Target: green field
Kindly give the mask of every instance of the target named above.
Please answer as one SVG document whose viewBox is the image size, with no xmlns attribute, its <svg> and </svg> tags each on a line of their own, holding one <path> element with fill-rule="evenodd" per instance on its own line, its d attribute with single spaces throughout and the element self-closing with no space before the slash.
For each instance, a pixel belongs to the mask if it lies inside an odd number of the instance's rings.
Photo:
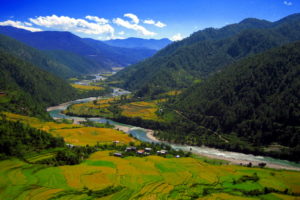
<svg viewBox="0 0 300 200">
<path fill-rule="evenodd" d="M 92 154 L 90 158 L 79 165 L 69 166 L 52 167 L 35 164 L 28 164 L 16 159 L 6 160 L 0 162 L 0 199 L 10 200 L 11 199 L 55 199 L 300 199 L 300 190 L 300 172 L 284 171 L 268 169 L 250 168 L 228 165 L 213 165 L 196 158 L 164 158 L 156 156 L 119 158 L 110 156 L 108 151 L 103 151 Z"/>
</svg>

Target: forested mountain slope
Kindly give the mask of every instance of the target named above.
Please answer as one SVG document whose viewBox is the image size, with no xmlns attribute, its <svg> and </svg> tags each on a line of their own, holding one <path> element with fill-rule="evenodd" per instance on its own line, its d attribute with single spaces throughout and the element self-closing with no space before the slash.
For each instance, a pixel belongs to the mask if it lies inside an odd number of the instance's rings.
<svg viewBox="0 0 300 200">
<path fill-rule="evenodd" d="M 177 140 L 179 142 L 190 142 L 194 144 L 206 144 L 235 150 L 244 151 L 269 153 L 285 158 L 300 161 L 300 108 L 299 104 L 300 100 L 300 41 L 295 43 L 271 50 L 265 53 L 249 57 L 240 61 L 209 78 L 201 83 L 195 85 L 187 90 L 178 97 L 173 104 L 172 109 L 181 114 L 182 119 L 175 122 L 173 130 L 159 135 L 165 139 Z M 279 144 L 286 147 L 277 147 L 273 153 L 271 149 L 263 149 L 272 144 Z"/>
<path fill-rule="evenodd" d="M 72 53 L 74 54 L 71 56 L 84 57 L 79 59 L 86 59 L 92 64 L 91 68 L 95 71 L 111 70 L 111 67 L 123 67 L 137 62 L 146 58 L 147 57 L 152 56 L 155 52 L 154 50 L 146 49 L 135 49 L 115 47 L 110 46 L 100 41 L 91 39 L 84 39 L 77 36 L 69 32 L 50 31 L 32 32 L 8 26 L 0 26 L 0 33 L 14 38 L 28 45 L 41 50 L 60 50 L 60 54 L 63 54 L 65 52 Z M 58 60 L 60 58 L 58 54 Z M 82 66 L 82 67 L 84 71 L 84 66 Z"/>
<path fill-rule="evenodd" d="M 70 86 L 67 82 L 29 63 L 9 54 L 1 49 L 0 52 L 0 102 L 0 111 L 8 111 L 28 115 L 37 116 L 45 118 L 48 116 L 45 110 L 46 106 L 53 105 L 70 100 L 76 97 L 77 93 L 75 89 Z"/>
<path fill-rule="evenodd" d="M 28 46 L 12 38 L 0 34 L 0 49 L 17 57 L 19 57 L 26 61 L 27 61 L 47 71 L 57 75 L 64 78 L 74 76 L 79 74 L 79 72 L 74 69 L 72 65 L 65 65 L 58 61 L 54 58 L 50 56 L 43 52 Z"/>
<path fill-rule="evenodd" d="M 295 14 L 273 23 L 262 20 L 252 19 L 247 19 L 237 24 L 230 25 L 220 29 L 207 29 L 195 33 L 182 41 L 173 43 L 160 51 L 152 57 L 135 65 L 129 67 L 121 71 L 111 78 L 114 80 L 123 80 L 122 86 L 128 89 L 137 91 L 137 96 L 152 95 L 166 91 L 190 86 L 194 82 L 203 79 L 216 72 L 221 70 L 226 66 L 235 62 L 240 59 L 252 54 L 258 53 L 283 44 L 295 41 L 300 39 L 300 14 Z"/>
</svg>

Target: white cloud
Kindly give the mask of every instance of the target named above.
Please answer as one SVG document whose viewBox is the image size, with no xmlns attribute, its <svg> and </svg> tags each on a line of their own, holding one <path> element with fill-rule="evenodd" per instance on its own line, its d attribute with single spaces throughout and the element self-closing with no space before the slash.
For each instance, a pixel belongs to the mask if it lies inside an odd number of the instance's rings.
<svg viewBox="0 0 300 200">
<path fill-rule="evenodd" d="M 104 18 L 100 18 L 96 16 L 91 16 L 89 15 L 84 18 L 91 20 L 92 21 L 98 22 L 96 23 L 103 25 L 108 23 L 110 21 Z"/>
<path fill-rule="evenodd" d="M 167 25 L 159 21 L 155 22 L 155 21 L 151 19 L 146 19 L 148 20 L 144 20 L 143 23 L 146 24 L 150 24 L 160 28 L 162 28 L 166 26 Z"/>
<path fill-rule="evenodd" d="M 159 21 L 154 25 L 160 28 L 162 28 L 166 26 L 167 25 L 163 23 Z"/>
<path fill-rule="evenodd" d="M 77 19 L 66 16 L 59 16 L 54 15 L 50 16 L 41 16 L 34 18 L 30 18 L 29 20 L 34 24 L 43 27 L 52 28 L 58 30 L 68 31 L 81 33 L 88 34 L 108 34 L 113 35 L 114 33 L 114 28 L 108 24 L 101 25 L 101 24 L 89 22 L 83 19 Z"/>
<path fill-rule="evenodd" d="M 108 40 L 121 39 L 125 39 L 125 37 L 119 36 L 109 36 L 105 38 L 104 39 L 104 40 Z"/>
<path fill-rule="evenodd" d="M 8 21 L 0 22 L 1 27 L 2 26 L 12 26 L 18 28 L 27 30 L 33 32 L 42 31 L 42 29 L 32 27 L 28 27 L 33 25 L 32 24 L 28 22 L 15 21 L 11 20 L 6 20 Z"/>
<path fill-rule="evenodd" d="M 115 18 L 114 20 L 113 18 L 113 23 L 114 23 L 120 26 L 125 27 L 125 28 L 134 30 L 140 33 L 145 36 L 153 36 L 157 34 L 155 33 L 150 31 L 145 28 L 144 27 L 137 24 L 132 24 L 128 21 L 124 20 L 120 18 Z"/>
<path fill-rule="evenodd" d="M 151 19 L 146 19 L 148 20 L 144 20 L 143 23 L 148 24 L 155 24 L 155 21 Z"/>
<path fill-rule="evenodd" d="M 32 26 L 32 24 L 28 22 L 24 22 L 24 24 L 28 26 Z"/>
<path fill-rule="evenodd" d="M 176 34 L 170 38 L 170 40 L 175 41 L 179 41 L 183 39 L 184 37 L 179 33 L 177 34 Z"/>
<path fill-rule="evenodd" d="M 124 31 L 121 31 L 117 34 L 122 35 L 126 34 L 125 33 Z"/>
<path fill-rule="evenodd" d="M 287 1 L 282 2 L 287 6 L 292 6 L 293 4 L 294 3 Z"/>
<path fill-rule="evenodd" d="M 101 37 L 102 39 L 106 38 L 113 39 L 122 39 L 125 34 L 124 30 L 119 30 L 115 37 L 115 30 L 113 26 L 117 25 L 125 28 L 133 30 L 143 36 L 153 36 L 157 34 L 157 33 L 151 31 L 144 27 L 142 23 L 152 25 L 161 28 L 167 26 L 160 21 L 156 21 L 151 19 L 144 20 L 140 20 L 135 14 L 127 13 L 123 15 L 124 18 L 107 19 L 103 18 L 97 16 L 87 15 L 83 18 L 74 18 L 67 16 L 59 16 L 55 15 L 43 16 L 38 16 L 30 18 L 26 21 L 19 21 L 9 20 L 1 22 L 0 21 L 0 25 L 8 25 L 27 30 L 32 31 L 52 30 L 61 31 L 69 31 L 75 33 L 79 33 L 87 35 L 96 35 L 95 38 Z"/>
<path fill-rule="evenodd" d="M 131 13 L 128 13 L 124 14 L 124 17 L 127 17 L 131 19 L 132 21 L 132 23 L 137 24 L 139 23 L 139 18 L 135 15 Z"/>
</svg>

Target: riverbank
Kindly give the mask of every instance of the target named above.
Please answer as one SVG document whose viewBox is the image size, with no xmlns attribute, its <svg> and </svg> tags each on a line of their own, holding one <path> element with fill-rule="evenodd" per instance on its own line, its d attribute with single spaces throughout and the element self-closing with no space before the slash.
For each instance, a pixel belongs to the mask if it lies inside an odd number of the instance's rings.
<svg viewBox="0 0 300 200">
<path fill-rule="evenodd" d="M 202 156 L 214 159 L 224 160 L 229 162 L 229 164 L 237 165 L 241 165 L 245 166 L 249 164 L 251 162 L 252 166 L 256 167 L 257 166 L 261 163 L 263 162 L 267 164 L 266 167 L 267 168 L 277 169 L 282 170 L 280 169 L 289 170 L 300 171 L 300 168 L 296 167 L 288 166 L 277 164 L 267 162 L 263 161 L 256 161 L 250 160 L 252 161 L 242 159 L 238 159 L 226 157 L 221 155 L 214 155 L 201 152 L 195 150 L 199 147 L 189 147 L 192 149 L 191 152 L 192 153 L 196 155 Z M 147 137 L 152 140 L 158 142 L 164 142 L 162 141 L 161 141 L 154 136 L 154 131 L 149 129 L 147 131 Z M 225 154 L 226 153 L 222 154 L 225 155 Z"/>
<path fill-rule="evenodd" d="M 154 131 L 150 129 L 147 129 L 146 134 L 148 138 L 156 142 L 163 142 L 161 141 L 154 136 Z"/>
</svg>

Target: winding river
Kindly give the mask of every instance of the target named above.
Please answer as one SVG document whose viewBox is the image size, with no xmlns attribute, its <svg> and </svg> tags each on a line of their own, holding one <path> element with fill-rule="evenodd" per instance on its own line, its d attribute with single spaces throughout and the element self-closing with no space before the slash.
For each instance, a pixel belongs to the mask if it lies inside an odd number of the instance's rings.
<svg viewBox="0 0 300 200">
<path fill-rule="evenodd" d="M 262 156 L 256 156 L 251 154 L 247 154 L 227 151 L 222 150 L 213 148 L 205 147 L 200 147 L 185 145 L 172 144 L 168 143 L 172 148 L 176 149 L 180 149 L 184 151 L 190 151 L 193 153 L 206 156 L 213 158 L 221 159 L 229 161 L 232 163 L 239 164 L 239 163 L 244 164 L 251 162 L 254 164 L 259 164 L 257 163 L 263 162 L 267 163 L 267 166 L 274 168 L 283 169 L 300 170 L 300 164 L 284 160 L 276 159 L 270 157 Z M 147 129 L 142 128 L 116 122 L 108 119 L 102 118 L 87 118 L 90 120 L 97 122 L 104 123 L 108 122 L 113 125 L 117 128 L 131 134 L 138 139 L 145 142 L 160 142 L 151 137 L 147 133 Z M 92 101 L 96 99 L 96 97 L 89 97 L 91 98 L 80 99 L 73 101 L 67 102 L 53 107 L 49 107 L 47 110 L 52 118 L 57 119 L 72 119 L 76 122 L 85 120 L 85 118 L 69 116 L 62 113 L 62 111 L 72 104 L 81 103 Z M 120 89 L 115 89 L 111 95 L 112 96 L 118 96 L 123 94 L 127 94 L 130 92 Z M 84 82 L 85 85 L 89 83 Z"/>
</svg>

